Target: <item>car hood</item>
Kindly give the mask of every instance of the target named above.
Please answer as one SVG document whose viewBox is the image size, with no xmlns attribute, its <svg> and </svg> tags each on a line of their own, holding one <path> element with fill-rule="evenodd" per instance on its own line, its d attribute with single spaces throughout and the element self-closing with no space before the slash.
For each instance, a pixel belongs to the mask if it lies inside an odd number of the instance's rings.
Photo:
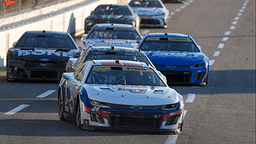
<svg viewBox="0 0 256 144">
<path fill-rule="evenodd" d="M 68 50 L 50 49 L 45 49 L 39 48 L 27 49 L 21 48 L 23 49 L 17 48 L 11 48 L 13 49 L 9 49 L 9 58 L 11 58 L 17 60 L 34 61 L 44 61 L 61 62 L 67 62 L 70 57 L 73 57 L 74 53 L 75 55 L 76 50 Z"/>
<path fill-rule="evenodd" d="M 204 63 L 204 61 L 205 57 L 203 53 L 199 52 L 173 52 L 155 51 L 143 51 L 149 58 L 155 66 L 156 65 L 194 65 Z"/>
<path fill-rule="evenodd" d="M 160 15 L 166 12 L 167 11 L 163 8 L 132 8 L 135 12 L 136 13 L 139 15 L 144 16 L 159 15 Z"/>
<path fill-rule="evenodd" d="M 86 20 L 91 21 L 95 23 L 126 23 L 130 20 L 133 20 L 133 16 L 125 15 L 92 15 L 88 17 L 87 16 Z"/>
<path fill-rule="evenodd" d="M 129 47 L 134 48 L 139 44 L 137 40 L 122 40 L 118 39 L 120 40 L 108 39 L 90 39 L 92 38 L 85 40 L 84 41 L 86 47 L 93 46 L 112 46 L 125 47 Z"/>
<path fill-rule="evenodd" d="M 138 105 L 145 106 L 162 105 L 176 103 L 179 101 L 179 95 L 175 90 L 168 87 L 163 87 L 141 86 L 135 86 L 113 85 L 106 85 L 86 84 L 84 86 L 87 91 L 88 95 L 88 98 L 91 99 L 108 103 L 127 105 Z"/>
</svg>

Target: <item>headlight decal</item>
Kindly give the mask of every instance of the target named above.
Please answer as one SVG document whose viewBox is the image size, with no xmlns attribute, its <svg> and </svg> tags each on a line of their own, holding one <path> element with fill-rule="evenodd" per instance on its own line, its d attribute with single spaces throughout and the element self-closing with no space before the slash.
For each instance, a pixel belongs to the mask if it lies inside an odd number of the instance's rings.
<svg viewBox="0 0 256 144">
<path fill-rule="evenodd" d="M 167 119 L 171 117 L 176 116 L 180 117 L 182 115 L 183 111 L 183 109 L 179 109 L 181 110 L 176 112 L 164 114 L 163 117 L 163 122 L 167 120 Z"/>
</svg>

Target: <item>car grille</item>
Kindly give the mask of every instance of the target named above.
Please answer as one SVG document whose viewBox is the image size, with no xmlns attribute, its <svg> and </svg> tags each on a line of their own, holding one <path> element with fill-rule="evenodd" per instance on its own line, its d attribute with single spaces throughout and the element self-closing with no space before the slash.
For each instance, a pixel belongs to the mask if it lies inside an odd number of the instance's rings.
<svg viewBox="0 0 256 144">
<path fill-rule="evenodd" d="M 177 83 L 189 83 L 191 78 L 191 72 L 187 71 L 161 71 L 163 75 L 164 74 L 166 76 L 168 84 Z"/>
<path fill-rule="evenodd" d="M 47 62 L 25 62 L 24 67 L 29 67 L 44 68 L 65 68 L 65 63 L 61 63 Z"/>
<path fill-rule="evenodd" d="M 136 113 L 126 113 L 114 112 L 110 112 L 109 115 L 109 122 L 110 126 L 114 127 L 123 128 L 132 128 L 149 129 L 159 129 L 163 120 L 163 116 L 158 114 L 154 114 Z"/>
<path fill-rule="evenodd" d="M 31 78 L 57 78 L 57 71 L 31 71 Z"/>
<path fill-rule="evenodd" d="M 141 19 L 141 24 L 161 24 L 159 23 L 161 22 L 156 19 Z"/>
</svg>

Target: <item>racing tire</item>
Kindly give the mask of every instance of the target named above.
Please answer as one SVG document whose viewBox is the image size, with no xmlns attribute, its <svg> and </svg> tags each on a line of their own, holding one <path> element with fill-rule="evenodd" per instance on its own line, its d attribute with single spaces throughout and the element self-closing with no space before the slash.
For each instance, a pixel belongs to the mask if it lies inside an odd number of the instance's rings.
<svg viewBox="0 0 256 144">
<path fill-rule="evenodd" d="M 10 78 L 10 74 L 7 72 L 8 66 L 6 68 L 6 81 L 11 82 L 15 82 L 15 79 L 14 78 Z"/>
<path fill-rule="evenodd" d="M 82 126 L 81 121 L 81 112 L 80 99 L 78 99 L 77 107 L 76 116 L 76 125 L 80 130 Z"/>
<path fill-rule="evenodd" d="M 58 97 L 58 114 L 59 118 L 61 121 L 65 121 L 66 120 L 64 116 L 64 101 L 63 96 L 61 90 L 59 90 Z"/>
</svg>

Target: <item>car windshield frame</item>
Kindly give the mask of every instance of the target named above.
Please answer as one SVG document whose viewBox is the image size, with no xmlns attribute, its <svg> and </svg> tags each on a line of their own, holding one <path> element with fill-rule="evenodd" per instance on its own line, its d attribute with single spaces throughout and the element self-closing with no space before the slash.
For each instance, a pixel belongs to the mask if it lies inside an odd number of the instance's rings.
<svg viewBox="0 0 256 144">
<path fill-rule="evenodd" d="M 140 35 L 136 30 L 135 28 L 131 27 L 131 28 L 113 27 L 95 27 L 89 34 L 87 37 L 87 39 L 111 39 L 128 40 L 141 40 L 141 36 Z"/>
<path fill-rule="evenodd" d="M 166 85 L 157 73 L 150 67 L 127 66 L 116 66 L 98 65 L 94 65 L 91 69 L 87 77 L 86 76 L 85 84 L 98 84 L 119 85 L 133 85 L 152 86 L 159 86 L 166 87 Z"/>
<path fill-rule="evenodd" d="M 182 52 L 200 52 L 199 48 L 197 46 L 192 40 L 193 39 L 187 38 L 169 37 L 147 37 L 142 43 L 139 47 L 140 50 L 145 51 L 165 51 Z"/>
<path fill-rule="evenodd" d="M 41 48 L 50 49 L 54 48 L 61 49 L 66 49 L 68 50 L 73 49 L 77 49 L 74 43 L 70 37 L 69 36 L 61 35 L 47 35 L 33 34 L 29 34 L 27 35 L 23 35 L 19 40 L 15 46 L 15 48 L 19 47 L 20 48 Z"/>
</svg>

